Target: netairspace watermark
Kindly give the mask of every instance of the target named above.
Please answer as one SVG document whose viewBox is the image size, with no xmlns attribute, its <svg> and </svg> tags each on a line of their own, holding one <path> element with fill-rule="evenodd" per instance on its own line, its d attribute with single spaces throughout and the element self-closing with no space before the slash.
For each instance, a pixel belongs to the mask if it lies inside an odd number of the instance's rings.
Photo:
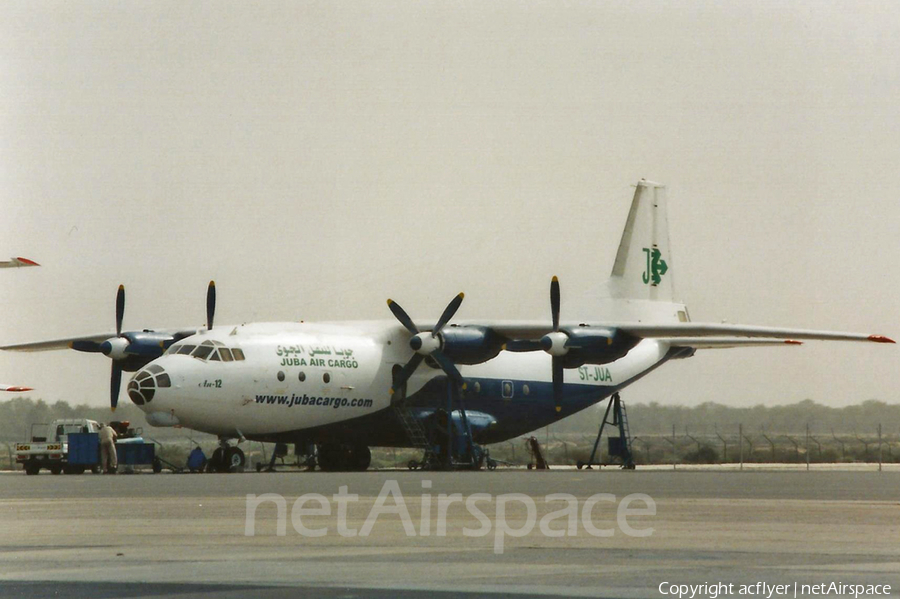
<svg viewBox="0 0 900 599">
<path fill-rule="evenodd" d="M 891 585 L 867 584 L 848 584 L 833 581 L 814 584 L 791 583 L 773 584 L 762 581 L 752 584 L 721 583 L 681 584 L 664 581 L 658 587 L 660 594 L 681 599 L 716 599 L 720 597 L 739 596 L 765 597 L 767 599 L 773 599 L 778 597 L 825 596 L 851 597 L 891 595 Z"/>
<path fill-rule="evenodd" d="M 335 517 L 336 533 L 342 537 L 369 537 L 380 517 L 397 516 L 408 537 L 447 536 L 448 510 L 454 504 L 462 504 L 477 523 L 477 527 L 462 527 L 464 537 L 486 537 L 493 534 L 494 553 L 503 554 L 506 537 L 525 537 L 536 529 L 546 537 L 578 536 L 580 528 L 593 537 L 614 537 L 617 529 L 629 537 L 648 537 L 655 531 L 652 527 L 636 528 L 628 521 L 629 517 L 656 516 L 656 504 L 649 495 L 638 493 L 629 494 L 618 501 L 614 494 L 598 493 L 580 501 L 574 495 L 563 493 L 548 494 L 543 501 L 563 506 L 538 518 L 536 499 L 521 493 L 500 494 L 476 493 L 465 497 L 460 493 L 432 495 L 424 492 L 419 498 L 420 516 L 417 530 L 397 480 L 386 480 L 360 529 L 349 528 L 347 517 L 349 504 L 360 501 L 358 494 L 348 494 L 348 486 L 339 486 L 339 492 L 330 498 L 318 493 L 307 493 L 297 498 L 290 509 L 290 521 L 295 531 L 303 537 L 324 537 L 332 531 L 326 526 L 309 528 L 307 517 Z M 245 536 L 256 536 L 256 511 L 262 504 L 273 503 L 277 509 L 276 536 L 287 535 L 287 500 L 279 494 L 267 493 L 259 495 L 246 494 Z M 615 506 L 615 523 L 595 518 L 594 511 Z M 508 509 L 517 509 L 520 514 L 524 507 L 525 518 L 515 518 L 516 527 L 507 522 Z M 422 489 L 431 489 L 431 481 L 422 482 Z"/>
</svg>

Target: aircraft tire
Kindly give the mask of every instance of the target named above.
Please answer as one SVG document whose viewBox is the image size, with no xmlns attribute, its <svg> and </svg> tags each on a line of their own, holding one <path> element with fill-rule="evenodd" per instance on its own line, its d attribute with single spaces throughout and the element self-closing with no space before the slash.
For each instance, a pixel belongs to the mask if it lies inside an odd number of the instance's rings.
<svg viewBox="0 0 900 599">
<path fill-rule="evenodd" d="M 371 452 L 368 446 L 363 445 L 355 446 L 340 444 L 325 444 L 318 447 L 318 464 L 321 470 L 326 472 L 349 471 L 365 471 L 371 463 Z"/>
<path fill-rule="evenodd" d="M 319 446 L 317 459 L 320 470 L 328 472 L 339 471 L 343 469 L 346 462 L 344 458 L 341 446 L 336 444 L 324 444 Z"/>
<path fill-rule="evenodd" d="M 221 472 L 226 471 L 223 469 L 224 459 L 224 451 L 221 447 L 217 447 L 213 452 L 207 463 L 206 472 Z"/>
<path fill-rule="evenodd" d="M 243 472 L 246 460 L 243 451 L 237 447 L 230 447 L 224 452 L 223 471 L 232 473 Z"/>
<path fill-rule="evenodd" d="M 362 445 L 353 448 L 352 455 L 352 469 L 356 471 L 366 471 L 371 463 L 371 452 L 368 446 Z"/>
</svg>

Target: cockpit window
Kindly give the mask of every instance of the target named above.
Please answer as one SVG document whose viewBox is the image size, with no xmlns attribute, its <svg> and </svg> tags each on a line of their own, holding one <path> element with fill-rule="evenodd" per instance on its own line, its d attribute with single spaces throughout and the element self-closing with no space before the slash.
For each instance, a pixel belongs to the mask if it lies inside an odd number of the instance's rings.
<svg viewBox="0 0 900 599">
<path fill-rule="evenodd" d="M 195 350 L 190 354 L 194 357 L 202 360 L 207 358 L 214 349 L 211 345 L 200 345 L 202 346 L 197 346 Z"/>
<path fill-rule="evenodd" d="M 167 350 L 167 354 L 175 354 L 190 355 L 201 360 L 212 361 L 232 362 L 245 359 L 242 350 L 235 348 L 227 348 L 222 342 L 214 340 L 205 340 L 199 345 L 177 344 L 172 346 Z M 145 370 L 149 370 L 160 367 L 156 366 L 150 366 Z M 157 374 L 154 369 L 153 374 Z"/>
</svg>

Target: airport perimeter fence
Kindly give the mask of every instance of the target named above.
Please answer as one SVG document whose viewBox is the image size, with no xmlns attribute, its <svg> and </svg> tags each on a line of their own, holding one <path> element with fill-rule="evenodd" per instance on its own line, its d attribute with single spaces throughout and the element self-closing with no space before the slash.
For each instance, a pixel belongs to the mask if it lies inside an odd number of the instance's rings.
<svg viewBox="0 0 900 599">
<path fill-rule="evenodd" d="M 872 432 L 845 434 L 811 429 L 797 433 L 778 433 L 767 431 L 747 431 L 740 425 L 727 433 L 723 427 L 713 434 L 672 431 L 668 434 L 656 433 L 642 433 L 632 436 L 632 448 L 635 464 L 642 465 L 732 464 L 774 463 L 784 464 L 857 463 L 900 463 L 900 434 L 886 434 L 877 427 Z M 581 433 L 554 433 L 543 429 L 534 433 L 548 463 L 552 465 L 574 465 L 580 462 L 588 462 L 597 436 Z M 157 444 L 157 455 L 167 463 L 179 468 L 185 468 L 188 455 L 197 445 L 210 457 L 218 444 L 213 437 L 204 435 L 202 439 L 191 438 L 167 439 Z M 534 460 L 524 437 L 487 446 L 491 457 L 508 466 L 526 466 Z M 410 461 L 421 459 L 421 450 L 397 448 L 372 448 L 372 468 L 405 468 Z M 258 464 L 267 465 L 271 459 L 274 443 L 245 442 L 239 445 L 245 453 L 247 470 L 255 470 Z M 15 443 L 0 442 L 0 470 L 19 469 L 15 464 Z M 610 455 L 606 432 L 598 445 L 595 461 L 603 463 L 616 463 L 616 458 Z M 291 446 L 289 454 L 275 461 L 277 466 L 303 466 L 305 457 L 298 458 Z"/>
<path fill-rule="evenodd" d="M 861 463 L 900 463 L 900 434 L 885 434 L 878 425 L 871 432 L 846 434 L 811 429 L 797 433 L 779 433 L 768 431 L 746 431 L 742 425 L 737 425 L 732 432 L 719 429 L 714 433 L 679 432 L 673 428 L 672 433 L 640 433 L 632 436 L 632 450 L 635 463 L 641 465 L 774 463 L 780 464 Z M 556 434 L 539 431 L 534 435 L 541 444 L 545 459 L 552 465 L 588 463 L 596 440 L 596 435 L 578 434 Z M 527 463 L 532 459 L 524 440 L 516 440 L 490 446 L 492 457 L 516 464 Z M 594 462 L 613 463 L 618 460 L 609 454 L 608 438 L 605 430 L 598 446 Z M 614 428 L 613 437 L 619 434 Z"/>
</svg>

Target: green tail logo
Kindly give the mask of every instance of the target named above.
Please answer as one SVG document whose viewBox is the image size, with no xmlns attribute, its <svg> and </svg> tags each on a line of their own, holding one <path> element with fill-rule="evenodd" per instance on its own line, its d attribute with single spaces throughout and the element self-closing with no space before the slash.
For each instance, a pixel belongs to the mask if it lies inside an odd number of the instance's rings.
<svg viewBox="0 0 900 599">
<path fill-rule="evenodd" d="M 643 248 L 646 258 L 646 269 L 642 276 L 643 284 L 649 284 L 658 285 L 661 281 L 661 277 L 666 274 L 668 267 L 667 263 L 663 260 L 659 249 L 655 248 Z"/>
</svg>

